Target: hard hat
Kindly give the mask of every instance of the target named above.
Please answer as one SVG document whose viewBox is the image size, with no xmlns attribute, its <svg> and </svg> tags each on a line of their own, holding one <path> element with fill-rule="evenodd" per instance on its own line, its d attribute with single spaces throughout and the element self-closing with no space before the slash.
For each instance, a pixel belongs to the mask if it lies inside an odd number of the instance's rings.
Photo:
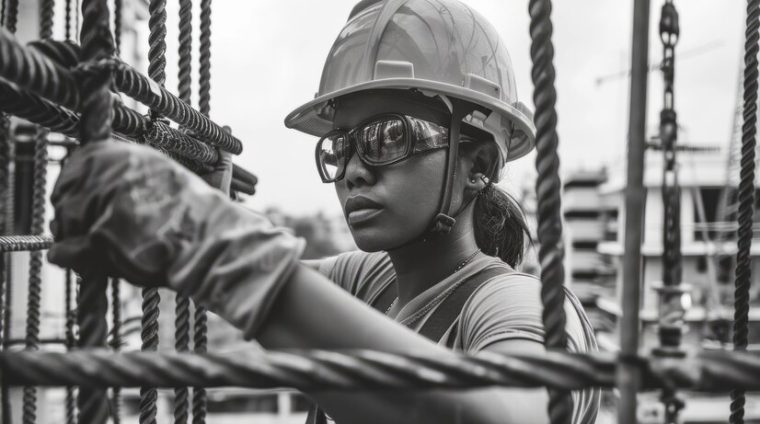
<svg viewBox="0 0 760 424">
<path fill-rule="evenodd" d="M 486 113 L 479 111 L 472 112 L 465 117 L 464 122 L 490 133 L 498 144 L 502 161 L 511 161 L 528 153 L 534 145 L 535 131 L 531 113 L 525 105 L 518 101 L 513 69 L 508 52 L 493 26 L 484 18 L 466 5 L 456 0 L 363 0 L 354 10 L 334 43 L 325 63 L 318 92 L 313 100 L 297 108 L 286 117 L 284 125 L 319 137 L 332 130 L 335 107 L 333 100 L 343 95 L 371 89 L 414 89 L 432 97 L 461 99 L 487 109 Z"/>
</svg>

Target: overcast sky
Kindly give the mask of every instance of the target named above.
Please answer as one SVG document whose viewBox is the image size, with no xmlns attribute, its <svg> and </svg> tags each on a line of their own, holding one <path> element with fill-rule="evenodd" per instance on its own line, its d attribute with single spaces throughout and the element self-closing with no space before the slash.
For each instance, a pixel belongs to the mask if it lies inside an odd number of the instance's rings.
<svg viewBox="0 0 760 424">
<path fill-rule="evenodd" d="M 213 6 L 212 69 L 212 119 L 231 126 L 234 132 L 244 143 L 245 151 L 236 161 L 260 177 L 256 195 L 248 202 L 258 210 L 272 205 L 299 216 L 321 210 L 332 214 L 340 211 L 332 186 L 321 184 L 313 162 L 314 138 L 283 127 L 284 115 L 314 97 L 327 53 L 356 0 L 282 0 L 272 1 L 216 0 Z M 621 77 L 597 86 L 596 79 L 629 68 L 632 15 L 632 0 L 566 0 L 555 1 L 553 38 L 556 54 L 561 170 L 622 163 L 626 140 L 629 80 Z M 680 13 L 681 35 L 677 48 L 675 97 L 681 129 L 680 143 L 726 145 L 731 130 L 743 41 L 744 2 L 736 0 L 690 0 L 675 2 Z M 514 63 L 520 99 L 532 107 L 530 74 L 528 1 L 464 0 L 489 19 L 501 33 Z M 655 135 L 662 101 L 661 73 L 650 73 L 648 129 Z M 661 61 L 662 49 L 657 31 L 661 2 L 653 2 L 650 25 L 650 59 L 654 63 Z M 519 185 L 534 166 L 532 155 L 509 164 L 507 186 Z M 175 21 L 170 17 L 169 52 L 176 51 Z M 170 55 L 169 64 L 177 63 Z"/>
</svg>

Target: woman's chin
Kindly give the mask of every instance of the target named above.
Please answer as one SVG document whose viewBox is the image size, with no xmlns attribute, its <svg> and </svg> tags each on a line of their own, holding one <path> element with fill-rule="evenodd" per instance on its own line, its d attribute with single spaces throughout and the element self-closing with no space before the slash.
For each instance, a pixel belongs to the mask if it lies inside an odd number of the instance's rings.
<svg viewBox="0 0 760 424">
<path fill-rule="evenodd" d="M 393 237 L 389 237 L 388 231 L 376 228 L 361 227 L 363 228 L 350 228 L 355 244 L 361 250 L 367 252 L 373 252 L 389 250 L 405 242 L 405 240 L 397 240 Z"/>
</svg>

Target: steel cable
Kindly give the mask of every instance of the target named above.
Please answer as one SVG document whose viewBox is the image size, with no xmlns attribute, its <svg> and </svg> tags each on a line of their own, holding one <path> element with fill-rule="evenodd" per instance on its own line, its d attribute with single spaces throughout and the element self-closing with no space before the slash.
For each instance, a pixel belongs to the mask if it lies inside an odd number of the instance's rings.
<svg viewBox="0 0 760 424">
<path fill-rule="evenodd" d="M 34 151 L 34 159 L 31 230 L 32 235 L 41 235 L 43 231 L 45 212 L 47 161 L 47 130 L 37 129 L 36 133 Z M 29 267 L 29 277 L 27 305 L 25 349 L 30 350 L 37 350 L 39 346 L 41 286 L 42 253 L 38 250 L 30 252 Z M 22 421 L 26 424 L 34 424 L 36 420 L 36 409 L 37 399 L 36 388 L 32 386 L 26 386 L 23 393 L 23 412 Z"/>
<path fill-rule="evenodd" d="M 69 269 L 66 272 L 64 304 L 65 322 L 65 336 L 67 353 L 69 352 L 76 346 L 76 342 L 74 334 L 74 327 L 76 318 L 72 306 L 72 288 L 73 290 L 72 277 L 73 271 Z M 76 424 L 76 401 L 73 385 L 66 386 L 65 405 L 65 420 L 66 424 Z"/>
<path fill-rule="evenodd" d="M 162 88 L 165 84 L 166 50 L 166 0 L 149 0 L 149 27 L 148 76 Z M 158 325 L 160 296 L 157 288 L 144 288 L 142 292 L 142 325 L 141 338 L 142 342 L 141 351 L 156 351 L 158 347 L 158 339 L 159 323 Z M 157 411 L 156 405 L 157 391 L 154 387 L 145 386 L 140 388 L 140 410 L 139 423 L 144 424 L 155 424 Z M 161 114 L 159 110 L 151 107 L 150 114 L 151 122 L 154 129 L 160 122 Z"/>
<path fill-rule="evenodd" d="M 734 350 L 743 351 L 747 349 L 748 339 L 749 292 L 751 281 L 751 263 L 750 252 L 753 234 L 752 230 L 754 207 L 755 151 L 756 145 L 758 88 L 758 43 L 760 39 L 760 0 L 748 0 L 745 36 L 743 114 L 740 181 L 738 191 L 739 206 L 737 216 L 739 227 L 737 234 L 737 247 L 734 300 L 734 329 L 733 338 Z M 737 389 L 731 391 L 730 424 L 740 424 L 744 422 L 745 395 L 743 390 Z"/>
<path fill-rule="evenodd" d="M 2 235 L 15 233 L 15 197 L 14 193 L 15 181 L 15 143 L 10 132 L 10 122 L 8 117 L 2 114 L 0 126 L 4 131 L 2 138 L 3 146 L 0 150 L 4 159 L 0 164 L 3 168 L 3 188 L 2 209 L 4 213 Z M 7 349 L 7 341 L 11 336 L 12 302 L 13 289 L 10 268 L 10 264 L 6 264 L 4 256 L 3 266 L 0 270 L 2 274 L 1 278 L 4 282 L 4 295 L 2 309 L 2 323 L 3 343 L 0 348 L 3 350 Z M 4 11 L 3 22 L 4 27 L 0 32 L 15 33 L 18 15 L 18 0 L 3 0 Z M 0 387 L 1 407 L 2 422 L 12 422 L 12 416 L 8 390 L 4 381 Z M 5 56 L 6 51 L 0 46 L 0 52 Z M 2 61 L 0 61 L 0 68 L 2 68 Z"/>
<path fill-rule="evenodd" d="M 40 0 L 40 13 L 39 24 L 40 26 L 39 35 L 41 39 L 48 39 L 52 38 L 53 34 L 53 28 L 55 4 L 54 0 Z"/>
<path fill-rule="evenodd" d="M 0 30 L 0 57 L 11 57 L 15 59 L 0 61 L 0 76 L 42 97 L 72 110 L 80 110 L 79 88 L 72 72 L 68 72 L 60 65 L 46 56 L 52 54 L 69 55 L 77 51 L 75 45 L 68 43 L 42 42 L 33 49 L 26 48 L 5 30 Z M 162 87 L 155 85 L 152 81 L 121 61 L 110 57 L 90 62 L 75 71 L 79 74 L 100 74 L 110 72 L 118 89 L 126 94 L 186 128 L 192 130 L 195 136 L 210 144 L 238 155 L 242 150 L 242 143 L 198 111 L 194 109 Z M 38 49 L 44 50 L 44 55 Z"/>
<path fill-rule="evenodd" d="M 383 390 L 459 389 L 483 387 L 547 387 L 564 391 L 596 387 L 614 387 L 616 366 L 621 358 L 608 353 L 573 353 L 554 351 L 531 355 L 510 355 L 484 352 L 468 355 L 453 353 L 431 356 L 370 351 L 253 351 L 229 354 L 203 354 L 168 352 L 129 352 L 115 353 L 102 349 L 89 349 L 65 353 L 49 351 L 5 351 L 0 354 L 0 365 L 7 383 L 15 386 L 22 385 L 55 386 L 78 385 L 82 389 L 114 386 L 137 387 L 144 385 L 169 388 L 183 386 L 273 388 L 290 387 L 305 391 L 314 390 L 366 391 Z M 760 391 L 760 355 L 755 353 L 723 351 L 702 351 L 679 358 L 666 358 L 655 356 L 638 356 L 631 359 L 642 377 L 642 389 L 679 388 L 702 392 L 723 392 L 731 387 Z"/>
<path fill-rule="evenodd" d="M 121 332 L 122 319 L 121 318 L 121 307 L 120 280 L 117 278 L 111 278 L 111 305 L 112 319 L 111 340 L 110 347 L 116 352 L 120 351 L 122 345 Z M 112 389 L 112 400 L 111 415 L 113 424 L 119 424 L 121 419 L 120 410 L 121 403 L 120 394 L 120 387 L 114 386 Z"/>
<path fill-rule="evenodd" d="M 198 110 L 207 118 L 211 112 L 211 0 L 201 0 L 200 9 L 200 29 L 198 59 Z M 206 315 L 206 308 L 200 305 L 196 305 L 193 324 L 194 340 L 194 349 L 196 353 L 206 353 L 208 340 L 207 335 L 208 330 L 207 325 L 208 319 Z M 208 402 L 205 388 L 196 385 L 193 389 L 193 424 L 205 424 Z"/>
<path fill-rule="evenodd" d="M 117 278 L 111 278 L 111 301 L 112 323 L 112 329 L 111 348 L 115 351 L 120 351 L 122 342 L 121 337 L 121 309 L 120 280 Z M 114 0 L 114 15 L 113 20 L 114 24 L 113 28 L 115 55 L 120 58 L 121 50 L 122 22 L 122 0 Z M 111 388 L 112 397 L 111 408 L 111 415 L 113 424 L 120 424 L 121 420 L 121 387 L 115 386 Z"/>
<path fill-rule="evenodd" d="M 80 123 L 81 143 L 104 142 L 110 138 L 112 101 L 109 89 L 111 77 L 109 71 L 95 68 L 84 68 L 81 73 L 81 102 L 82 114 Z M 80 296 L 78 320 L 80 331 L 79 347 L 91 348 L 105 346 L 107 339 L 107 329 L 106 316 L 108 308 L 106 293 L 107 287 L 107 277 L 99 275 L 90 275 L 83 278 Z M 85 0 L 82 4 L 83 19 L 81 32 L 82 48 L 82 60 L 92 61 L 111 56 L 114 51 L 109 24 L 109 16 L 107 0 Z M 79 422 L 90 424 L 104 424 L 108 417 L 108 400 L 105 390 L 81 387 L 78 395 Z"/>
<path fill-rule="evenodd" d="M 0 197 L 3 201 L 5 208 L 5 202 L 11 194 L 11 185 L 9 184 L 12 141 L 10 137 L 10 121 L 4 114 L 0 114 Z M 4 252 L 0 252 L 0 351 L 5 350 L 5 339 L 8 337 L 6 329 L 10 327 L 5 324 L 10 320 L 10 306 L 11 286 L 10 281 L 6 281 L 6 256 Z M 0 384 L 0 416 L 3 422 L 11 422 L 9 393 L 3 380 Z M 0 219 L 0 234 L 7 234 L 9 229 L 5 219 Z"/>
<path fill-rule="evenodd" d="M 210 104 L 211 32 L 211 0 L 201 0 L 200 4 L 199 69 L 199 82 L 198 107 L 201 114 L 207 117 L 210 115 Z M 207 315 L 205 307 L 196 304 L 193 329 L 194 333 L 194 351 L 201 354 L 207 352 Z M 205 424 L 207 412 L 207 396 L 206 389 L 196 384 L 193 389 L 193 424 Z"/>
<path fill-rule="evenodd" d="M 535 88 L 533 96 L 536 111 L 534 119 L 536 127 L 536 166 L 538 173 L 536 186 L 538 213 L 539 260 L 541 267 L 541 278 L 542 282 L 541 297 L 543 307 L 542 318 L 545 329 L 545 345 L 548 350 L 565 350 L 567 346 L 564 286 L 564 270 L 563 266 L 564 248 L 562 244 L 561 185 L 559 176 L 558 137 L 556 129 L 557 117 L 555 106 L 556 102 L 555 73 L 553 62 L 554 51 L 551 39 L 553 29 L 550 16 L 552 8 L 551 0 L 531 0 L 529 4 L 531 45 L 531 57 L 533 65 L 531 73 L 533 83 Z M 568 391 L 549 390 L 549 415 L 552 424 L 571 423 L 573 403 Z"/>
<path fill-rule="evenodd" d="M 191 100 L 192 94 L 192 0 L 179 0 L 179 36 L 178 59 L 178 97 L 188 105 L 192 104 Z M 179 352 L 189 352 L 190 333 L 190 300 L 186 297 L 177 293 L 175 309 L 175 350 Z M 186 424 L 189 416 L 189 395 L 187 387 L 179 387 L 174 389 L 174 424 Z"/>
<path fill-rule="evenodd" d="M 18 0 L 5 0 L 6 9 L 5 14 L 5 18 L 4 25 L 7 30 L 12 33 L 15 33 L 17 29 L 18 13 Z"/>
<path fill-rule="evenodd" d="M 71 34 L 72 36 L 71 27 L 71 15 L 72 9 L 71 0 L 65 0 L 64 13 L 64 36 L 66 41 L 71 41 Z"/>
<path fill-rule="evenodd" d="M 48 249 L 51 245 L 53 241 L 52 237 L 48 235 L 12 235 L 8 236 L 0 236 L 0 252 L 4 253 L 7 252 L 32 251 L 43 250 Z"/>
</svg>

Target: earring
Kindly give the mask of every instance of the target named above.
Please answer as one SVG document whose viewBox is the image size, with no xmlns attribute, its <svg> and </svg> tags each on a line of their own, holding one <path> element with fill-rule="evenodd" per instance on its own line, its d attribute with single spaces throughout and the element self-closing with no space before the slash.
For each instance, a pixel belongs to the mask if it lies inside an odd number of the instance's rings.
<svg viewBox="0 0 760 424">
<path fill-rule="evenodd" d="M 475 178 L 471 178 L 470 181 L 470 183 L 475 183 L 476 181 L 476 179 Z"/>
</svg>

